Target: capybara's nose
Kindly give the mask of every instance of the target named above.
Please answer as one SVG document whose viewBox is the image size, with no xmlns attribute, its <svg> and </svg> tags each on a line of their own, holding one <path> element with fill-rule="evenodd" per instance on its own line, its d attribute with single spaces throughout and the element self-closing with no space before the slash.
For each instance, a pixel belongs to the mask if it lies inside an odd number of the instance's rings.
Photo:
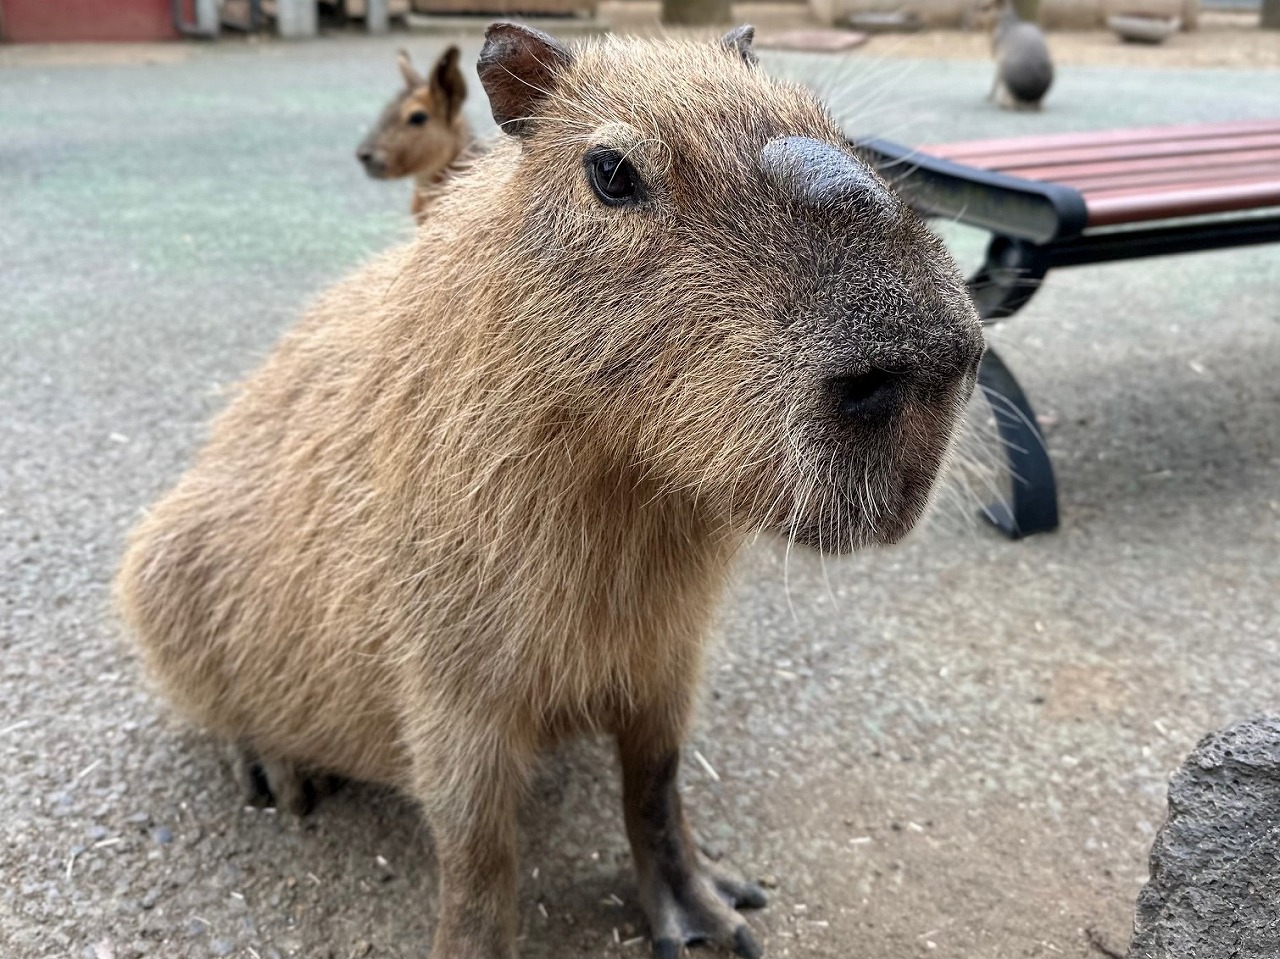
<svg viewBox="0 0 1280 959">
<path fill-rule="evenodd" d="M 893 417 L 901 410 L 904 398 L 906 378 L 904 374 L 874 368 L 864 373 L 830 378 L 829 385 L 839 413 L 847 419 L 861 421 L 882 421 Z"/>
<path fill-rule="evenodd" d="M 371 147 L 365 146 L 360 146 L 356 153 L 357 159 L 363 164 L 369 164 L 373 158 L 373 151 Z"/>
</svg>

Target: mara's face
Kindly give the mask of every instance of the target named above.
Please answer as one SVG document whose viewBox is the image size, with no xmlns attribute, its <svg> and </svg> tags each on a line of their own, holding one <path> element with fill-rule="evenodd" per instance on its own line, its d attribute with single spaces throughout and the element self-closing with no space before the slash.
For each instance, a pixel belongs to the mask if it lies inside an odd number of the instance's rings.
<svg viewBox="0 0 1280 959">
<path fill-rule="evenodd" d="M 404 53 L 400 54 L 399 65 L 405 85 L 384 108 L 377 122 L 357 148 L 356 156 L 368 175 L 377 179 L 390 179 L 412 176 L 429 176 L 444 169 L 465 145 L 461 140 L 465 131 L 455 122 L 466 95 L 465 84 L 457 66 L 458 49 L 452 46 L 440 57 L 427 77 L 418 74 Z"/>
<path fill-rule="evenodd" d="M 515 87 L 480 65 L 497 118 L 523 138 L 520 161 L 506 189 L 520 191 L 519 258 L 542 277 L 553 301 L 538 316 L 571 318 L 537 334 L 556 342 L 563 376 L 628 457 L 661 485 L 688 491 L 742 529 L 765 528 L 829 552 L 897 540 L 922 514 L 973 386 L 983 346 L 982 331 L 962 280 L 942 245 L 880 180 L 853 155 L 839 129 L 809 93 L 766 78 L 750 54 L 750 32 L 737 30 L 718 45 L 610 41 L 573 52 L 538 34 L 510 27 L 503 67 L 527 86 Z M 552 92 L 536 103 L 512 108 L 528 88 Z M 520 57 L 520 43 L 547 44 L 531 58 Z"/>
</svg>

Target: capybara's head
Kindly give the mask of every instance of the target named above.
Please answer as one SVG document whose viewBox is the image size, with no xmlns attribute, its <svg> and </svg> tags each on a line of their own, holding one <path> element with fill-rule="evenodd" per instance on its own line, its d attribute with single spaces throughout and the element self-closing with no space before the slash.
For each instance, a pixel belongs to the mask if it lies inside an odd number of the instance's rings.
<svg viewBox="0 0 1280 959">
<path fill-rule="evenodd" d="M 738 530 L 768 529 L 829 552 L 900 539 L 922 513 L 975 382 L 984 336 L 964 283 L 943 245 L 853 151 L 833 119 L 807 90 L 766 76 L 751 50 L 752 28 L 738 28 L 717 42 L 602 40 L 574 49 L 523 25 L 494 24 L 478 64 L 497 124 L 518 141 L 518 156 L 493 188 L 505 217 L 500 281 L 521 301 L 520 318 L 503 336 L 518 338 L 538 369 L 527 381 L 540 396 L 551 396 L 630 469 L 644 473 L 657 489 L 693 496 Z"/>
<path fill-rule="evenodd" d="M 439 58 L 425 79 L 413 66 L 407 53 L 403 50 L 398 53 L 398 64 L 405 86 L 384 108 L 377 122 L 358 146 L 356 155 L 368 175 L 378 179 L 391 179 L 410 176 L 428 176 L 445 168 L 465 145 L 460 139 L 466 135 L 456 122 L 466 95 L 466 85 L 458 66 L 459 49 L 451 45 Z"/>
</svg>

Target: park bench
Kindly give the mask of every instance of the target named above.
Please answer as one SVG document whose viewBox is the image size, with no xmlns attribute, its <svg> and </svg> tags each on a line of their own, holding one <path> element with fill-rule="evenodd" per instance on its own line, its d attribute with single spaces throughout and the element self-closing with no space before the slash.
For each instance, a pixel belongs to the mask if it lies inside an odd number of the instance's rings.
<svg viewBox="0 0 1280 959">
<path fill-rule="evenodd" d="M 853 146 L 888 178 L 913 207 L 925 216 L 946 218 L 991 232 L 984 263 L 968 283 L 984 323 L 1012 316 L 1030 300 L 1051 269 L 1280 241 L 1280 119 L 1022 137 L 911 148 L 881 139 L 856 139 Z M 987 349 L 979 379 L 991 403 L 1012 480 L 1010 500 L 987 507 L 987 518 L 1013 538 L 1056 529 L 1059 521 L 1054 472 L 1034 411 L 1015 377 L 994 350 Z"/>
</svg>

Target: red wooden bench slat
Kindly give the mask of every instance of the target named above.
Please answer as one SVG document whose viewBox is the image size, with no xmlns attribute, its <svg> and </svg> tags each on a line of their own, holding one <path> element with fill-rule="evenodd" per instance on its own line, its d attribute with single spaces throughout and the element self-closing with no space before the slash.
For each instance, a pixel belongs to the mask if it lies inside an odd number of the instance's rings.
<svg viewBox="0 0 1280 959">
<path fill-rule="evenodd" d="M 1165 189 L 1186 188 L 1244 182 L 1275 177 L 1280 169 L 1276 163 L 1246 163 L 1226 167 L 1221 170 L 1221 175 L 1213 175 L 1214 171 L 1177 168 L 1145 171 L 1136 173 L 1093 176 L 1073 176 L 1069 184 L 1082 192 L 1096 192 L 1114 189 L 1128 189 L 1144 186 L 1150 187 L 1159 186 Z"/>
<path fill-rule="evenodd" d="M 1089 192 L 1084 193 L 1090 226 L 1105 226 L 1168 218 L 1226 212 L 1236 212 L 1280 204 L 1280 175 L 1221 186 L 1204 186 L 1186 189 L 1157 190 L 1141 189 Z"/>
<path fill-rule="evenodd" d="M 1166 126 L 1117 130 L 1105 130 L 990 140 L 968 141 L 920 147 L 923 152 L 970 165 L 983 166 L 976 158 L 1034 151 L 1049 151 L 1082 147 L 1157 142 L 1170 139 L 1201 139 L 1217 137 L 1280 132 L 1280 119 L 1263 119 L 1183 126 Z"/>
<path fill-rule="evenodd" d="M 1050 135 L 926 146 L 920 152 L 965 165 L 1025 179 L 1064 185 L 1079 190 L 1085 201 L 1089 228 L 1193 215 L 1242 211 L 1280 205 L 1280 118 L 1188 126 L 1173 126 Z"/>
<path fill-rule="evenodd" d="M 1015 175 L 1028 179 L 1062 183 L 1078 187 L 1089 180 L 1111 176 L 1118 177 L 1168 171 L 1181 171 L 1192 177 L 1219 182 L 1230 177 L 1231 169 L 1251 165 L 1263 165 L 1280 172 L 1280 147 L 1262 150 L 1234 152 L 1234 154 L 1160 157 L 1081 164 L 1048 165 L 1020 169 Z"/>
<path fill-rule="evenodd" d="M 1227 153 L 1270 148 L 1280 146 L 1280 129 L 1273 133 L 1225 138 L 1193 138 L 1136 144 L 1110 145 L 1059 150 L 1003 154 L 994 162 L 966 161 L 973 165 L 1017 175 L 1027 168 L 1048 165 L 1084 164 L 1113 160 L 1141 159 L 1172 156 L 1182 157 L 1199 155 Z"/>
</svg>

